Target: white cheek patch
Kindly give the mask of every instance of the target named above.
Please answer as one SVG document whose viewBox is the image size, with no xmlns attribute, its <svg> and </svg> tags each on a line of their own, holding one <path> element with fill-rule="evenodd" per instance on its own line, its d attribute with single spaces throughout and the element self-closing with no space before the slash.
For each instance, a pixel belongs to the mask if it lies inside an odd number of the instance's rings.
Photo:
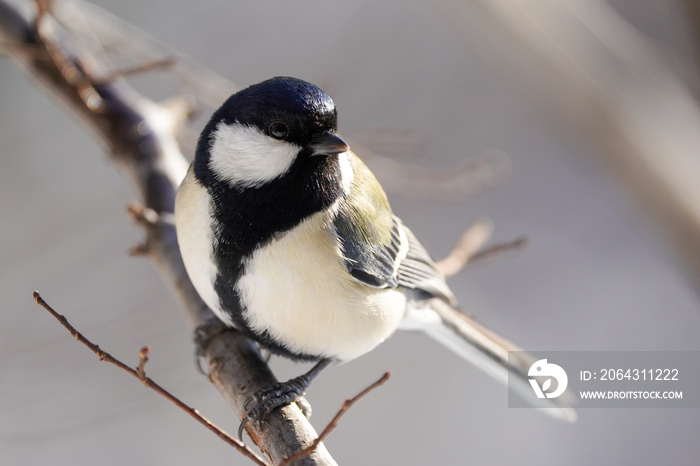
<svg viewBox="0 0 700 466">
<path fill-rule="evenodd" d="M 253 127 L 236 124 L 228 125 L 221 122 L 212 136 L 209 166 L 217 178 L 239 187 L 253 187 L 260 186 L 287 173 L 294 162 L 301 148 L 296 145 L 269 137 Z"/>
</svg>

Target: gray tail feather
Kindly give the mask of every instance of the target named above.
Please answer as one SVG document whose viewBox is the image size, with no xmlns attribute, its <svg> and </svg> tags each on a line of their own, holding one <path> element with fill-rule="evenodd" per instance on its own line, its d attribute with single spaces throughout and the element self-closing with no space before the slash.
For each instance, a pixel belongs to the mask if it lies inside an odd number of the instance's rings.
<svg viewBox="0 0 700 466">
<path fill-rule="evenodd" d="M 512 351 L 523 351 L 522 349 L 477 322 L 471 317 L 459 311 L 443 300 L 436 298 L 430 300 L 420 302 L 420 307 L 409 309 L 407 318 L 402 328 L 409 330 L 414 329 L 423 331 L 465 359 L 504 384 L 508 384 L 510 375 L 510 387 L 526 400 L 538 401 L 534 396 L 528 377 L 528 370 L 537 359 L 526 353 L 508 355 Z M 571 406 L 575 398 L 568 390 L 559 397 L 547 400 L 547 407 L 538 408 L 556 418 L 570 422 L 576 421 L 577 416 L 575 411 Z"/>
</svg>

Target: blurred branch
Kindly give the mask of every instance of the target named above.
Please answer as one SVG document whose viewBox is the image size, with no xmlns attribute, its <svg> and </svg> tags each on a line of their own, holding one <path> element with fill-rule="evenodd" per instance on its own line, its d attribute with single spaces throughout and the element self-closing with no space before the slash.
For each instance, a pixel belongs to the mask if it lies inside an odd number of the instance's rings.
<svg viewBox="0 0 700 466">
<path fill-rule="evenodd" d="M 511 164 L 507 156 L 500 151 L 490 150 L 478 156 L 467 156 L 457 165 L 443 168 L 430 166 L 422 166 L 406 163 L 425 156 L 430 142 L 413 130 L 381 127 L 379 128 L 365 128 L 353 131 L 349 136 L 350 146 L 372 169 L 386 191 L 410 199 L 449 200 L 460 200 L 480 193 L 505 181 L 510 174 Z"/>
<path fill-rule="evenodd" d="M 443 168 L 425 167 L 409 164 L 379 155 L 351 139 L 350 144 L 352 148 L 371 168 L 386 191 L 411 199 L 450 200 L 461 200 L 465 198 L 482 192 L 487 189 L 502 183 L 510 173 L 510 162 L 506 155 L 497 151 L 491 151 L 478 157 L 468 158 L 455 166 Z"/>
<path fill-rule="evenodd" d="M 494 259 L 503 255 L 520 251 L 528 245 L 528 241 L 526 237 L 519 237 L 511 241 L 503 243 L 499 243 L 474 252 L 473 254 L 468 257 L 467 264 L 473 264 L 477 262 L 481 262 Z"/>
<path fill-rule="evenodd" d="M 275 383 L 276 379 L 260 354 L 258 346 L 234 330 L 224 328 L 198 296 L 187 276 L 179 253 L 172 216 L 175 193 L 187 167 L 181 144 L 187 123 L 197 104 L 216 107 L 238 87 L 159 43 L 148 35 L 97 7 L 80 1 L 37 2 L 38 14 L 22 11 L 26 5 L 0 0 L 0 49 L 22 70 L 41 84 L 79 119 L 105 147 L 111 158 L 132 181 L 140 195 L 142 205 L 131 205 L 128 211 L 145 232 L 145 241 L 131 252 L 151 258 L 182 304 L 188 324 L 197 335 L 208 329 L 207 345 L 202 350 L 209 367 L 211 381 L 241 419 L 245 416 L 244 402 L 256 391 Z M 372 156 L 370 162 L 388 189 L 414 197 L 455 198 L 476 192 L 501 180 L 508 170 L 507 158 L 498 154 L 488 154 L 454 168 L 434 169 L 407 165 L 379 156 Z M 247 423 L 248 434 L 274 464 L 296 455 L 293 464 L 336 464 L 321 442 L 356 398 L 347 402 L 319 438 L 295 404 L 274 411 L 262 426 Z M 168 67 L 162 77 L 175 81 L 193 97 L 177 96 L 163 103 L 157 103 L 141 95 L 123 81 L 125 76 Z M 148 353 L 143 350 L 138 369 L 125 368 L 144 381 L 150 380 L 143 373 Z M 128 63 L 115 66 L 111 61 L 116 58 Z"/>
<path fill-rule="evenodd" d="M 448 256 L 436 262 L 436 267 L 440 273 L 446 277 L 452 276 L 458 273 L 466 266 L 474 263 L 496 258 L 508 253 L 516 252 L 523 249 L 527 244 L 527 240 L 524 236 L 508 242 L 496 244 L 488 247 L 483 247 L 491 236 L 494 227 L 489 219 L 483 219 L 476 222 L 464 232 L 462 236 L 448 255 Z"/>
<path fill-rule="evenodd" d="M 493 230 L 493 225 L 490 220 L 481 220 L 476 222 L 464 232 L 462 236 L 447 257 L 436 262 L 436 267 L 440 273 L 446 277 L 452 276 L 458 273 L 470 260 L 477 251 L 487 242 L 491 235 Z"/>
<path fill-rule="evenodd" d="M 65 327 L 77 341 L 89 348 L 100 360 L 114 365 L 140 380 L 145 385 L 177 406 L 224 441 L 257 464 L 263 466 L 268 464 L 245 445 L 232 437 L 199 413 L 196 409 L 192 408 L 163 388 L 150 378 L 145 375 L 145 365 L 148 359 L 148 347 L 142 348 L 139 353 L 139 364 L 136 370 L 132 368 L 102 349 L 98 345 L 93 343 L 74 327 L 69 322 L 66 317 L 58 313 L 40 296 L 39 291 L 34 291 L 34 300 L 45 309 Z"/>
<path fill-rule="evenodd" d="M 687 17 L 689 23 L 695 35 L 695 48 L 700 54 L 700 3 L 696 0 L 683 0 L 682 2 L 688 14 Z"/>
<path fill-rule="evenodd" d="M 566 123 L 593 145 L 637 197 L 639 205 L 647 209 L 670 236 L 679 254 L 700 278 L 700 156 L 700 107 L 690 91 L 668 68 L 655 47 L 601 0 L 535 0 L 524 2 L 501 0 L 474 0 L 467 2 L 441 0 L 431 4 L 439 6 L 442 17 L 461 41 L 473 41 L 473 31 L 481 29 L 489 57 L 497 56 L 517 84 L 523 85 L 552 111 L 557 119 Z M 487 26 L 474 29 L 474 20 Z"/>
<path fill-rule="evenodd" d="M 166 58 L 151 60 L 129 67 L 110 72 L 107 76 L 100 78 L 97 84 L 101 85 L 123 78 L 140 74 L 144 74 L 156 70 L 166 69 L 173 66 L 176 62 L 175 58 L 167 57 Z"/>
<path fill-rule="evenodd" d="M 145 209 L 135 209 L 132 213 L 147 234 L 142 253 L 149 255 L 179 299 L 189 325 L 194 330 L 217 320 L 197 294 L 188 278 L 179 253 L 174 226 L 171 220 L 176 189 L 184 175 L 187 164 L 176 139 L 175 131 L 182 126 L 184 111 L 173 112 L 171 107 L 157 104 L 140 95 L 120 79 L 103 81 L 99 78 L 111 75 L 104 71 L 104 57 L 98 57 L 80 44 L 68 41 L 66 33 L 54 19 L 53 10 L 41 9 L 40 21 L 34 13 L 21 10 L 28 5 L 0 1 L 0 43 L 14 45 L 4 51 L 27 75 L 36 79 L 55 97 L 64 103 L 92 132 L 105 146 L 113 161 L 130 177 L 141 196 Z M 215 385 L 240 418 L 244 417 L 243 404 L 256 390 L 269 386 L 277 381 L 261 357 L 256 345 L 234 330 L 216 332 L 203 350 Z M 267 419 L 264 427 L 249 425 L 248 431 L 264 453 L 275 463 L 312 443 L 317 436 L 310 424 L 294 404 L 273 412 Z M 322 445 L 311 456 L 301 459 L 298 464 L 336 464 Z M 32 53 L 23 53 L 23 46 Z M 132 38 L 124 36 L 124 43 Z"/>
<path fill-rule="evenodd" d="M 197 96 L 198 102 L 214 110 L 234 92 L 240 90 L 240 86 L 224 78 L 157 40 L 149 34 L 98 6 L 81 0 L 58 1 L 53 9 L 54 16 L 70 35 L 71 39 L 93 55 L 106 68 L 112 68 L 112 61 L 125 62 L 129 64 L 138 63 L 153 63 L 167 59 L 173 63 L 161 77 L 174 83 L 185 92 Z"/>
<path fill-rule="evenodd" d="M 78 0 L 57 2 L 54 8 L 57 17 L 70 33 L 72 38 L 88 51 L 108 69 L 114 68 L 106 59 L 149 64 L 160 63 L 166 56 L 173 61 L 166 73 L 161 73 L 162 79 L 172 81 L 183 93 L 197 96 L 197 105 L 213 111 L 231 94 L 239 90 L 241 86 L 222 77 L 158 41 L 150 35 L 95 5 Z M 388 192 L 415 199 L 458 200 L 481 192 L 502 182 L 510 174 L 510 162 L 504 154 L 494 151 L 464 161 L 457 166 L 444 168 L 423 167 L 406 163 L 405 157 L 424 153 L 428 144 L 406 130 L 383 129 L 358 131 L 349 139 L 352 147 L 372 169 Z M 196 134 L 184 131 L 177 134 L 180 144 L 193 150 Z M 129 69 L 134 65 L 128 65 L 108 72 L 109 76 Z M 397 155 L 404 158 L 400 161 L 391 159 Z"/>
</svg>

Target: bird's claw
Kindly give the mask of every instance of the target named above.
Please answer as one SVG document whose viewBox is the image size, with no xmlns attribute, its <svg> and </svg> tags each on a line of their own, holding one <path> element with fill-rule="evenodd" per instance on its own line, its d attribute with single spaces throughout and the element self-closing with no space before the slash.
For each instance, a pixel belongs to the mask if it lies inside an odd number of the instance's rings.
<svg viewBox="0 0 700 466">
<path fill-rule="evenodd" d="M 311 381 L 305 374 L 283 383 L 277 383 L 264 389 L 259 390 L 244 403 L 244 408 L 247 412 L 246 416 L 241 423 L 238 430 L 238 436 L 242 441 L 242 436 L 245 426 L 248 422 L 261 422 L 274 410 L 300 400 L 303 396 Z M 308 403 L 304 402 L 298 405 L 306 417 L 310 416 L 310 411 Z M 251 403 L 256 403 L 251 409 L 248 409 Z"/>
</svg>

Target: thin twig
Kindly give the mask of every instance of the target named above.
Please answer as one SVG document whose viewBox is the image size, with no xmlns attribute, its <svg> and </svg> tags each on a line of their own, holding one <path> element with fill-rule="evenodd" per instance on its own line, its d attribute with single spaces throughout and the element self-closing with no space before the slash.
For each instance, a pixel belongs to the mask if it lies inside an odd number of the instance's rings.
<svg viewBox="0 0 700 466">
<path fill-rule="evenodd" d="M 496 244 L 487 248 L 485 248 L 473 254 L 468 260 L 469 264 L 494 258 L 503 254 L 516 252 L 525 248 L 528 244 L 528 239 L 523 236 L 508 242 Z"/>
<path fill-rule="evenodd" d="M 150 349 L 147 345 L 139 351 L 139 364 L 136 370 L 137 375 L 140 380 L 145 381 L 146 377 L 145 372 L 145 364 L 149 361 L 148 354 L 150 353 Z"/>
<path fill-rule="evenodd" d="M 137 257 L 143 257 L 148 255 L 149 254 L 149 250 L 148 245 L 142 242 L 136 244 L 130 248 L 128 253 L 130 256 Z"/>
<path fill-rule="evenodd" d="M 145 386 L 155 391 L 176 405 L 223 440 L 260 466 L 265 466 L 269 464 L 243 444 L 211 422 L 197 411 L 186 404 L 145 375 L 143 371 L 147 359 L 148 347 L 142 348 L 139 354 L 140 360 L 138 368 L 134 369 L 125 364 L 111 355 L 89 340 L 69 323 L 66 317 L 56 312 L 40 295 L 38 291 L 34 291 L 33 295 L 36 302 L 45 309 L 65 327 L 75 339 L 86 346 L 102 360 L 108 362 L 122 369 L 143 382 Z"/>
<path fill-rule="evenodd" d="M 127 211 L 134 221 L 135 221 L 140 225 L 144 227 L 152 227 L 157 225 L 160 219 L 159 214 L 155 210 L 148 208 L 137 202 L 131 202 L 127 207 Z"/>
<path fill-rule="evenodd" d="M 155 210 L 144 207 L 140 202 L 132 202 L 127 207 L 128 213 L 135 222 L 146 229 L 151 229 L 158 226 L 158 224 L 161 219 L 159 214 Z M 131 247 L 129 251 L 129 256 L 140 257 L 148 256 L 151 251 L 148 236 L 145 240 Z"/>
<path fill-rule="evenodd" d="M 50 37 L 45 30 L 44 24 L 51 12 L 53 0 L 35 0 L 37 13 L 34 25 L 36 35 L 39 40 L 39 44 L 46 52 L 55 69 L 67 85 L 71 87 L 89 111 L 99 114 L 105 110 L 104 101 L 93 85 L 93 81 L 88 74 L 86 68 L 79 67 L 63 48 Z"/>
<path fill-rule="evenodd" d="M 460 272 L 476 253 L 490 237 L 493 229 L 492 223 L 488 220 L 480 220 L 475 223 L 465 231 L 458 242 L 446 258 L 436 262 L 437 269 L 446 277 L 452 276 Z"/>
<path fill-rule="evenodd" d="M 373 390 L 387 382 L 390 377 L 390 372 L 385 372 L 380 378 L 354 397 L 346 400 L 334 417 L 317 438 L 307 447 L 280 461 L 279 466 L 286 466 L 292 462 L 303 458 L 313 453 L 316 449 L 335 428 L 338 424 L 341 417 L 359 400 Z"/>
</svg>

